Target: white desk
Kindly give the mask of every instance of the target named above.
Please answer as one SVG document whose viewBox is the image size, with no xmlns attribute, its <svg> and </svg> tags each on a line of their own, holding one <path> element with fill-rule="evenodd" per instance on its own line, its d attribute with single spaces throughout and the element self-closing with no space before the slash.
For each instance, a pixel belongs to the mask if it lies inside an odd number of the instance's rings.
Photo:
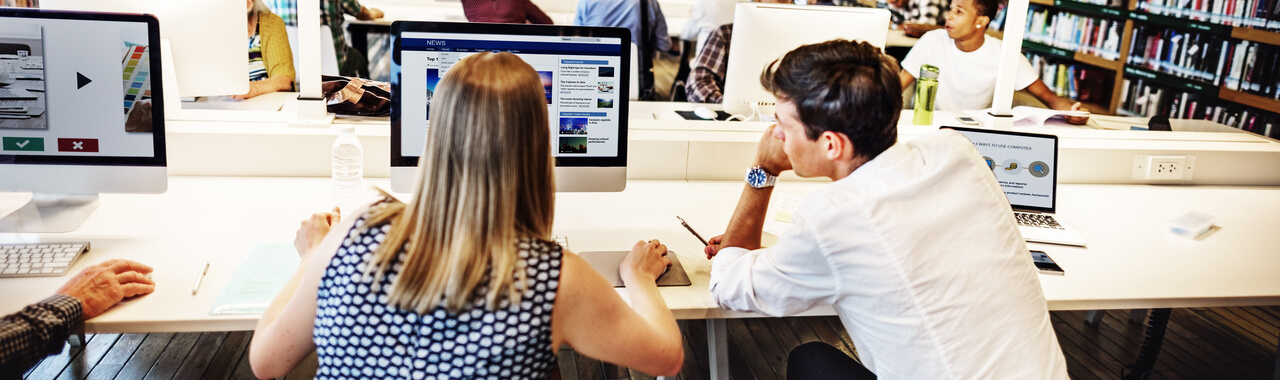
<svg viewBox="0 0 1280 380">
<path fill-rule="evenodd" d="M 1280 304 L 1280 278 L 1273 271 L 1280 266 L 1280 255 L 1275 255 L 1280 236 L 1272 231 L 1280 222 L 1280 211 L 1280 188 L 1093 185 L 1062 185 L 1060 214 L 1089 240 L 1089 249 L 1037 244 L 1031 245 L 1049 252 L 1067 272 L 1067 276 L 1039 276 L 1051 310 L 1262 305 Z M 103 195 L 100 209 L 77 231 L 66 234 L 0 234 L 0 242 L 89 240 L 93 248 L 72 271 L 112 258 L 130 258 L 154 266 L 157 292 L 128 302 L 86 323 L 87 332 L 158 332 L 251 330 L 258 316 L 211 316 L 207 313 L 254 242 L 290 242 L 301 217 L 332 206 L 327 178 L 255 178 L 171 177 L 169 192 L 162 195 Z M 568 236 L 573 251 L 623 250 L 639 239 L 661 238 L 681 259 L 694 285 L 660 289 L 678 319 L 709 319 L 716 375 L 728 374 L 723 319 L 761 316 L 717 309 L 707 289 L 710 264 L 701 256 L 701 246 L 674 218 L 679 214 L 707 237 L 725 229 L 742 187 L 741 182 L 631 181 L 623 193 L 558 193 L 555 234 Z M 52 294 L 67 278 L 0 279 L 6 291 L 0 299 L 0 313 L 9 313 Z M 1190 209 L 1216 215 L 1221 229 L 1197 242 L 1165 233 L 1168 220 Z M 823 184 L 786 182 L 779 185 L 779 193 L 807 194 Z M 198 266 L 207 259 L 212 264 L 198 295 L 189 294 Z M 805 315 L 832 315 L 831 307 L 811 310 Z"/>
<path fill-rule="evenodd" d="M 1059 215 L 1076 227 L 1089 241 L 1089 248 L 1032 244 L 1048 251 L 1067 270 L 1068 276 L 1041 276 L 1052 310 L 1068 310 L 1280 304 L 1280 277 L 1273 274 L 1280 266 L 1280 255 L 1273 254 L 1280 241 L 1273 227 L 1280 224 L 1280 213 L 1258 210 L 1280 210 L 1280 187 L 1190 187 L 1098 185 L 1063 185 Z M 257 178 L 172 177 L 169 191 L 162 195 L 103 195 L 100 209 L 77 231 L 66 234 L 0 234 L 0 242 L 90 240 L 94 248 L 73 270 L 110 258 L 133 258 L 157 267 L 158 293 L 117 308 L 90 322 L 90 332 L 237 330 L 253 326 L 219 323 L 227 318 L 206 316 L 208 308 L 253 242 L 264 241 L 290 242 L 300 218 L 332 205 L 326 178 Z M 622 193 L 564 193 L 558 195 L 555 233 L 569 236 L 574 251 L 626 249 L 635 240 L 659 237 L 681 255 L 695 285 L 689 288 L 663 288 L 679 319 L 690 319 L 749 316 L 717 309 L 705 294 L 707 267 L 698 243 L 673 218 L 679 214 L 707 236 L 726 227 L 742 184 L 734 182 L 632 181 Z M 1190 209 L 1216 215 L 1221 229 L 1197 242 L 1166 234 L 1167 221 Z M 7 292 L 0 310 L 12 310 L 51 294 L 66 278 L 0 279 L 23 289 L 16 294 Z M 188 290 L 198 263 L 208 258 L 214 263 L 199 295 L 191 297 Z M 778 191 L 805 195 L 822 184 L 783 182 Z M 130 319 L 159 325 L 132 325 Z"/>
</svg>

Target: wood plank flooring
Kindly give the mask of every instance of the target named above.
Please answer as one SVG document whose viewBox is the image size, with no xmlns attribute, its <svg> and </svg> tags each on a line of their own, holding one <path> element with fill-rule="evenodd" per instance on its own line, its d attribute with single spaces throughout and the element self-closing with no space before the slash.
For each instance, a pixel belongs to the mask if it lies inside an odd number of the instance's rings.
<svg viewBox="0 0 1280 380">
<path fill-rule="evenodd" d="M 28 372 L 26 379 L 253 379 L 247 356 L 251 332 L 208 332 L 200 333 L 92 334 L 83 347 L 65 347 L 62 353 L 48 357 Z M 1153 379 L 1270 379 L 1275 375 L 1277 342 L 1280 331 L 1280 306 L 1174 309 Z M 857 352 L 848 334 L 835 317 L 804 317 L 729 320 L 729 373 L 733 379 L 780 379 L 785 377 L 787 352 L 802 343 L 822 340 L 855 357 Z M 1119 379 L 1124 366 L 1133 363 L 1144 336 L 1145 323 L 1130 323 L 1127 309 L 1108 311 L 1097 326 L 1085 325 L 1085 311 L 1051 312 L 1051 318 L 1067 360 L 1069 373 L 1073 379 Z M 568 348 L 557 353 L 561 379 L 650 379 L 654 377 L 579 355 Z M 682 321 L 685 343 L 685 365 L 677 378 L 683 380 L 707 380 L 709 371 L 705 320 Z M 315 375 L 316 361 L 313 355 L 284 379 L 306 379 Z"/>
</svg>

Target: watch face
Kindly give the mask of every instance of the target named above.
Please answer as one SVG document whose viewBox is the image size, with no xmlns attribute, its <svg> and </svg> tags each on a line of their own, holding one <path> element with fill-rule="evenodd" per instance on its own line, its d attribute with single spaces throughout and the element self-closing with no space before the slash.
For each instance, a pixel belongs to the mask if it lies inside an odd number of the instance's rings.
<svg viewBox="0 0 1280 380">
<path fill-rule="evenodd" d="M 746 180 L 748 184 L 754 187 L 758 188 L 763 186 L 766 182 L 768 176 L 763 169 L 759 168 L 753 168 L 748 171 Z"/>
</svg>

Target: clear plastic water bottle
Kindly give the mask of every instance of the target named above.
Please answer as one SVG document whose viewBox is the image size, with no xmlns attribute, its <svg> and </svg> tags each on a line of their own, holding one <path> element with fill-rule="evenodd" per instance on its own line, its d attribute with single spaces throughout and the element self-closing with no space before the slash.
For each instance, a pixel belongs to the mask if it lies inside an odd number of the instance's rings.
<svg viewBox="0 0 1280 380">
<path fill-rule="evenodd" d="M 363 178 L 362 162 L 363 156 L 363 151 L 361 143 L 354 133 L 354 125 L 338 125 L 340 132 L 332 146 L 332 180 L 334 195 L 340 198 L 347 198 L 356 194 L 361 187 Z"/>
<path fill-rule="evenodd" d="M 933 65 L 921 65 L 919 75 L 916 84 L 915 103 L 913 115 L 913 124 L 918 125 L 931 125 L 934 111 L 938 84 L 939 69 Z"/>
</svg>

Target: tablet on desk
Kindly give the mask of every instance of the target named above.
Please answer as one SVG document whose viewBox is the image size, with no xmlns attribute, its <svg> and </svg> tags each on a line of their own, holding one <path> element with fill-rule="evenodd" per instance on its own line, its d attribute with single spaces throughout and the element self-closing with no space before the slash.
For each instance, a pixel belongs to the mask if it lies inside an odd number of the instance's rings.
<svg viewBox="0 0 1280 380">
<path fill-rule="evenodd" d="M 604 276 L 615 287 L 625 287 L 618 268 L 629 251 L 589 251 L 577 253 L 581 258 L 588 262 L 591 267 Z M 672 260 L 672 267 L 656 280 L 659 287 L 670 286 L 688 286 L 692 283 L 675 253 L 670 251 L 667 256 Z"/>
</svg>

